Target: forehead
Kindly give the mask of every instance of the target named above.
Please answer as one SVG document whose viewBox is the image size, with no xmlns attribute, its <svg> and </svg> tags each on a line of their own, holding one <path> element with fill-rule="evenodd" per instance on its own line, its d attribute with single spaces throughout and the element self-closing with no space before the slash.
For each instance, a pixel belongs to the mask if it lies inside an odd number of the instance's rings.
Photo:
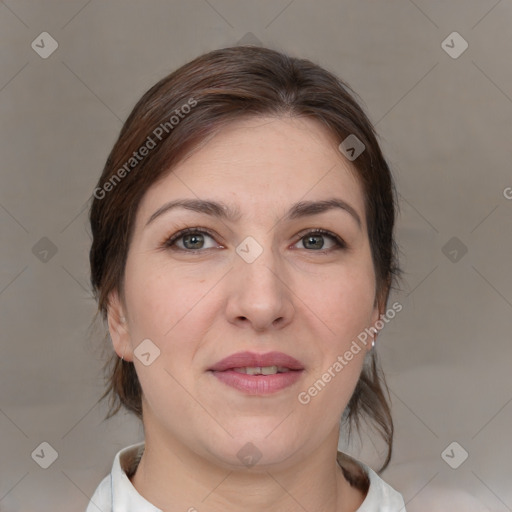
<svg viewBox="0 0 512 512">
<path fill-rule="evenodd" d="M 158 182 L 147 191 L 140 205 L 141 217 L 146 217 L 152 214 L 151 210 L 172 199 L 179 198 L 222 199 L 238 206 L 241 211 L 251 210 L 254 215 L 270 209 L 278 216 L 280 207 L 302 200 L 314 201 L 336 196 L 351 203 L 364 219 L 363 205 L 364 201 L 363 192 L 355 170 L 338 150 L 339 141 L 319 121 L 303 118 L 257 117 L 233 121 L 208 138 Z"/>
</svg>

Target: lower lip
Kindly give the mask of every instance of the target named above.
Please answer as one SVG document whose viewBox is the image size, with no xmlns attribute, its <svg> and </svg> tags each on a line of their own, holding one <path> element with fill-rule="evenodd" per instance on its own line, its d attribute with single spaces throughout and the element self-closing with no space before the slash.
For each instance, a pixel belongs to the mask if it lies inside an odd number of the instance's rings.
<svg viewBox="0 0 512 512">
<path fill-rule="evenodd" d="M 271 375 L 249 375 L 230 370 L 225 371 L 212 371 L 213 375 L 225 384 L 245 393 L 255 395 L 265 395 L 275 393 L 292 385 L 298 381 L 302 375 L 303 370 L 294 370 L 287 372 L 279 373 Z"/>
</svg>

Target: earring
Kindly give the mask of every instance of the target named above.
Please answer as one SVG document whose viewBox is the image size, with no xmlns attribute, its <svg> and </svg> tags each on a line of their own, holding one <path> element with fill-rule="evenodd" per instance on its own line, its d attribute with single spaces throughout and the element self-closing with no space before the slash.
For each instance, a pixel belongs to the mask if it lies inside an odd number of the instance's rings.
<svg viewBox="0 0 512 512">
<path fill-rule="evenodd" d="M 375 339 L 372 339 L 372 350 L 375 346 Z"/>
</svg>

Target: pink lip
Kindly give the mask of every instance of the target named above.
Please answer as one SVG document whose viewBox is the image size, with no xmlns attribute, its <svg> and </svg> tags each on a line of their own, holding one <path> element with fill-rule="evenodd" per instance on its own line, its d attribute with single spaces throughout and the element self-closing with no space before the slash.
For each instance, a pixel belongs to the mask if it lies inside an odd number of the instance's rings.
<svg viewBox="0 0 512 512">
<path fill-rule="evenodd" d="M 264 395 L 274 393 L 292 385 L 300 379 L 302 374 L 302 370 L 298 370 L 282 373 L 278 373 L 274 375 L 249 375 L 236 372 L 232 370 L 227 370 L 222 372 L 212 371 L 213 375 L 225 384 L 245 393 L 253 395 Z"/>
<path fill-rule="evenodd" d="M 212 367 L 208 370 L 221 372 L 235 368 L 248 367 L 255 367 L 278 366 L 288 368 L 291 370 L 303 370 L 304 367 L 300 361 L 286 354 L 279 352 L 270 352 L 263 354 L 259 354 L 252 352 L 240 352 L 231 355 L 219 361 Z"/>
<path fill-rule="evenodd" d="M 274 393 L 292 385 L 299 380 L 302 375 L 304 368 L 300 361 L 286 354 L 278 352 L 271 352 L 264 354 L 260 354 L 249 352 L 240 352 L 223 359 L 214 365 L 210 370 L 215 377 L 225 384 L 238 390 L 253 395 L 262 395 Z M 234 371 L 234 368 L 249 367 L 264 367 L 266 366 L 277 366 L 287 368 L 293 371 L 268 375 L 248 375 Z"/>
</svg>

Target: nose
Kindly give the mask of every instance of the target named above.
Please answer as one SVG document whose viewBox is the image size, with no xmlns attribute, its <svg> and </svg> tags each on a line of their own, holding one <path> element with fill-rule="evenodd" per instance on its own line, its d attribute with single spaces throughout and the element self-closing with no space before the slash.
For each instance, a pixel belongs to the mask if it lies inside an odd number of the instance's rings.
<svg viewBox="0 0 512 512">
<path fill-rule="evenodd" d="M 236 254 L 233 268 L 229 274 L 229 295 L 226 307 L 226 312 L 229 322 L 244 328 L 250 327 L 254 330 L 260 332 L 275 329 L 281 329 L 292 321 L 295 311 L 293 300 L 293 293 L 289 286 L 288 279 L 278 256 L 269 249 L 265 249 L 251 264 Z"/>
</svg>

